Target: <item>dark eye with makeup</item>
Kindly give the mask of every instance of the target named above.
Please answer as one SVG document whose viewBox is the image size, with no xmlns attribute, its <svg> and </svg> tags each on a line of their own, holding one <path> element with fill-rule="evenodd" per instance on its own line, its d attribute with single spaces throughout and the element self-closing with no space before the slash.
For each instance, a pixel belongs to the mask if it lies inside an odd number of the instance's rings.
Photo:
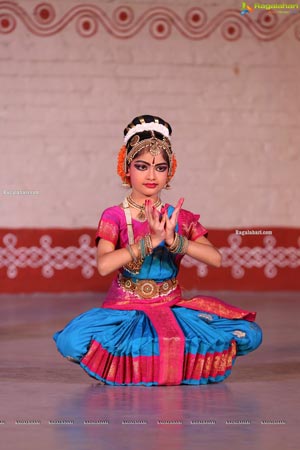
<svg viewBox="0 0 300 450">
<path fill-rule="evenodd" d="M 148 165 L 141 163 L 135 163 L 134 166 L 137 170 L 144 171 L 148 169 Z"/>
<path fill-rule="evenodd" d="M 167 164 L 161 164 L 163 165 L 158 165 L 156 166 L 156 170 L 159 172 L 165 172 L 168 168 Z"/>
</svg>

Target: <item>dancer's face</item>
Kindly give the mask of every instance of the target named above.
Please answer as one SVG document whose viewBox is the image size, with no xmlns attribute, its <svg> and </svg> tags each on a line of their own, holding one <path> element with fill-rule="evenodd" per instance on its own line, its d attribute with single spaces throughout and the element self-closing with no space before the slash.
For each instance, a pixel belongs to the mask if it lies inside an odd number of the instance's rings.
<svg viewBox="0 0 300 450">
<path fill-rule="evenodd" d="M 155 156 L 154 156 L 148 151 L 139 153 L 132 161 L 128 170 L 128 175 L 130 178 L 132 189 L 132 194 L 137 196 L 150 197 L 156 199 L 160 192 L 167 183 L 168 173 L 168 164 L 161 153 Z"/>
</svg>

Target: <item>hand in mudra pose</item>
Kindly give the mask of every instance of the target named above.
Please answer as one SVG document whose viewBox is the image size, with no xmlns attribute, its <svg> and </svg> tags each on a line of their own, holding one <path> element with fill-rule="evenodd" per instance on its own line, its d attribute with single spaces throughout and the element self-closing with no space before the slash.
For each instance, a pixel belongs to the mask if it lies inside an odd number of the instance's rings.
<svg viewBox="0 0 300 450">
<path fill-rule="evenodd" d="M 146 217 L 148 221 L 152 240 L 154 246 L 158 245 L 160 242 L 165 241 L 168 246 L 169 246 L 173 243 L 175 235 L 175 229 L 178 219 L 179 213 L 184 202 L 184 198 L 180 198 L 177 203 L 175 208 L 170 217 L 168 217 L 166 209 L 164 209 L 160 212 L 158 209 L 153 206 L 153 201 L 150 199 L 145 201 L 145 209 Z"/>
</svg>

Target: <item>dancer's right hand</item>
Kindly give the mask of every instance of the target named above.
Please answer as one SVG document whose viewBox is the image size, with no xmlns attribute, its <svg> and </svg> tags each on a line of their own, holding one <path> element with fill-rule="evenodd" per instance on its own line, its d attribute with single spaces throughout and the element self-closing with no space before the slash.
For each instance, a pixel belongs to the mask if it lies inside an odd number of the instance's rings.
<svg viewBox="0 0 300 450">
<path fill-rule="evenodd" d="M 145 201 L 145 211 L 146 217 L 148 221 L 151 238 L 153 247 L 157 246 L 165 239 L 166 233 L 165 227 L 166 223 L 166 212 L 161 216 L 159 211 L 154 207 L 151 199 Z"/>
</svg>

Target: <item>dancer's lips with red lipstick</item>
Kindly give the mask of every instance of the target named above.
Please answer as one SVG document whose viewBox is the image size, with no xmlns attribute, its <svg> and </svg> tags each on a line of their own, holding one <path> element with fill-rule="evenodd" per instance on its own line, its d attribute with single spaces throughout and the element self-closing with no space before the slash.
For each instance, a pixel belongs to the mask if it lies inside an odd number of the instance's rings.
<svg viewBox="0 0 300 450">
<path fill-rule="evenodd" d="M 153 183 L 145 183 L 144 186 L 146 186 L 148 188 L 152 188 L 152 189 L 157 187 L 157 184 Z"/>
</svg>

